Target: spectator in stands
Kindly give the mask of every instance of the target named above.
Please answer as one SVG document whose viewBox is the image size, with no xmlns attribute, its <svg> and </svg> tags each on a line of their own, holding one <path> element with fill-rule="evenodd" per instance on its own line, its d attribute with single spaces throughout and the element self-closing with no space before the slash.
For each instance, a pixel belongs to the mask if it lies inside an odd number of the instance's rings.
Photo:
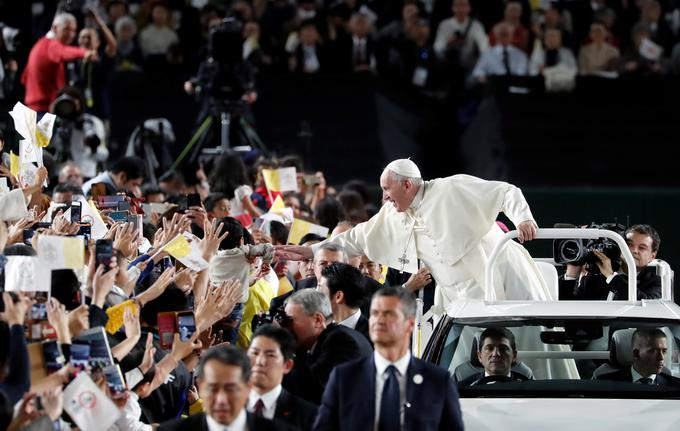
<svg viewBox="0 0 680 431">
<path fill-rule="evenodd" d="M 505 75 L 526 75 L 527 71 L 527 57 L 525 53 L 511 44 L 512 36 L 512 27 L 505 23 L 500 23 L 494 27 L 496 45 L 484 53 L 480 58 L 472 73 L 472 77 L 481 83 L 486 82 L 488 76 Z"/>
<path fill-rule="evenodd" d="M 372 37 L 373 29 L 373 24 L 371 18 L 366 14 L 359 12 L 353 14 L 349 21 L 349 35 L 338 42 L 342 50 L 342 63 L 339 69 L 354 72 L 375 72 L 376 68 L 375 47 L 375 43 Z"/>
<path fill-rule="evenodd" d="M 465 386 L 503 382 L 520 381 L 527 380 L 527 377 L 519 373 L 512 371 L 512 366 L 517 358 L 517 352 L 514 334 L 506 328 L 500 327 L 489 327 L 482 332 L 479 338 L 479 350 L 477 353 L 478 360 L 483 366 L 485 372 L 472 375 L 459 383 L 460 386 Z"/>
<path fill-rule="evenodd" d="M 67 13 L 60 13 L 55 16 L 50 33 L 38 40 L 32 48 L 24 71 L 22 75 L 22 82 L 26 88 L 25 105 L 38 112 L 47 112 L 52 101 L 56 98 L 59 91 L 66 83 L 64 68 L 64 62 L 80 59 L 90 60 L 96 58 L 97 54 L 95 50 L 69 46 L 76 36 L 77 24 L 74 16 Z"/>
<path fill-rule="evenodd" d="M 438 27 L 434 44 L 434 49 L 438 57 L 442 60 L 446 60 L 462 68 L 466 71 L 470 71 L 478 61 L 480 55 L 489 48 L 488 38 L 481 23 L 470 16 L 471 9 L 469 0 L 453 0 L 452 5 L 453 17 L 443 20 Z"/>
<path fill-rule="evenodd" d="M 443 89 L 444 85 L 443 71 L 433 48 L 430 38 L 430 28 L 429 21 L 424 18 L 420 18 L 416 22 L 403 45 L 401 49 L 401 81 L 406 84 L 417 90 L 422 94 L 435 96 L 438 91 Z"/>
<path fill-rule="evenodd" d="M 342 263 L 333 263 L 322 270 L 320 280 L 317 286 L 317 290 L 327 295 L 330 301 L 333 317 L 333 321 L 339 324 L 355 330 L 363 334 L 367 340 L 370 340 L 368 333 L 368 321 L 366 317 L 362 316 L 360 308 L 363 303 L 368 299 L 364 287 L 364 278 L 359 270 L 350 265 Z"/>
<path fill-rule="evenodd" d="M 83 184 L 83 191 L 86 196 L 90 194 L 92 186 L 97 183 L 104 183 L 111 187 L 117 191 L 130 191 L 137 196 L 141 196 L 141 186 L 145 176 L 146 167 L 143 161 L 139 157 L 124 157 L 113 164 L 110 169 L 100 174 Z"/>
<path fill-rule="evenodd" d="M 286 300 L 285 311 L 291 322 L 288 327 L 295 337 L 299 348 L 296 356 L 307 359 L 295 364 L 296 372 L 292 377 L 294 381 L 288 389 L 295 394 L 309 401 L 318 405 L 321 400 L 322 393 L 332 369 L 338 364 L 372 354 L 372 349 L 369 342 L 358 332 L 332 322 L 333 313 L 327 296 L 315 289 L 305 289 L 295 293 Z M 291 387 L 297 387 L 294 391 Z"/>
<path fill-rule="evenodd" d="M 591 42 L 581 47 L 579 54 L 579 70 L 582 75 L 591 75 L 603 72 L 612 72 L 616 70 L 620 54 L 618 49 L 608 41 L 608 31 L 605 25 L 599 22 L 595 22 L 591 25 L 590 32 L 590 38 Z"/>
<path fill-rule="evenodd" d="M 640 6 L 640 19 L 639 23 L 647 26 L 650 31 L 650 38 L 653 42 L 662 47 L 667 57 L 671 52 L 675 38 L 672 31 L 663 16 L 660 3 L 656 0 L 642 0 Z"/>
<path fill-rule="evenodd" d="M 577 66 L 575 58 L 570 49 L 563 46 L 561 31 L 556 28 L 547 28 L 544 33 L 543 47 L 537 46 L 532 53 L 529 65 L 529 73 L 532 75 L 542 74 L 546 68 L 551 68 L 560 67 L 576 74 Z"/>
<path fill-rule="evenodd" d="M 123 16 L 116 21 L 115 28 L 115 32 L 118 48 L 116 58 L 116 67 L 120 70 L 140 70 L 143 62 L 143 55 L 137 37 L 137 26 L 134 20 L 129 16 Z"/>
<path fill-rule="evenodd" d="M 639 328 L 633 333 L 631 342 L 633 360 L 630 368 L 624 368 L 614 372 L 601 375 L 597 379 L 606 380 L 611 380 L 649 385 L 662 386 L 669 386 L 680 387 L 680 379 L 669 374 L 664 370 L 664 361 L 668 353 L 667 335 L 662 330 L 658 329 Z"/>
<path fill-rule="evenodd" d="M 522 4 L 517 1 L 510 1 L 506 3 L 505 7 L 503 20 L 495 25 L 489 37 L 490 42 L 493 46 L 499 43 L 496 28 L 502 25 L 506 25 L 510 28 L 511 38 L 511 44 L 525 53 L 527 53 L 529 49 L 529 30 L 522 24 L 521 19 L 523 11 Z"/>
<path fill-rule="evenodd" d="M 171 27 L 171 17 L 170 12 L 165 4 L 161 2 L 157 2 L 152 5 L 150 13 L 151 17 L 151 21 L 146 27 L 142 29 L 139 35 L 139 41 L 142 52 L 145 56 L 163 56 L 167 54 L 171 46 L 179 42 L 177 34 Z"/>
<path fill-rule="evenodd" d="M 327 66 L 325 49 L 321 42 L 321 39 L 316 24 L 313 20 L 308 20 L 301 23 L 299 29 L 299 43 L 289 57 L 289 68 L 292 72 L 307 74 L 315 74 L 321 72 Z"/>
<path fill-rule="evenodd" d="M 106 8 L 106 13 L 107 23 L 111 31 L 115 29 L 117 22 L 120 18 L 129 14 L 129 9 L 128 5 L 127 0 L 112 0 L 107 3 Z"/>
<path fill-rule="evenodd" d="M 614 271 L 609 257 L 598 251 L 593 251 L 599 259 L 597 265 L 600 273 L 590 274 L 583 267 L 574 265 L 567 265 L 567 270 L 563 278 L 560 282 L 560 299 L 573 299 L 602 300 L 606 299 L 611 295 L 613 300 L 624 300 L 628 298 L 627 276 Z M 661 279 L 656 273 L 656 268 L 649 264 L 655 259 L 659 249 L 660 241 L 659 235 L 655 229 L 649 225 L 634 225 L 627 230 L 625 234 L 626 241 L 635 261 L 637 274 L 638 292 L 637 299 L 656 299 L 662 297 L 661 284 Z"/>
<path fill-rule="evenodd" d="M 89 61 L 75 61 L 76 75 L 74 85 L 82 90 L 85 97 L 85 111 L 98 117 L 103 120 L 108 120 L 111 115 L 109 84 L 112 80 L 112 75 L 115 65 L 115 58 L 117 51 L 117 42 L 113 34 L 104 21 L 95 10 L 91 9 L 90 15 L 97 24 L 97 28 L 85 28 L 80 31 L 77 44 L 82 48 L 88 50 L 93 50 L 98 53 L 96 59 Z M 105 44 L 101 45 L 99 30 L 103 36 Z"/>
<path fill-rule="evenodd" d="M 626 74 L 646 76 L 664 74 L 666 71 L 666 66 L 662 51 L 659 46 L 650 41 L 651 35 L 651 31 L 647 25 L 643 23 L 639 23 L 634 26 L 631 32 L 631 36 L 633 44 L 625 51 L 621 59 L 620 70 L 621 74 Z"/>
<path fill-rule="evenodd" d="M 256 415 L 261 415 L 268 419 L 278 419 L 298 428 L 302 431 L 310 431 L 317 412 L 316 406 L 290 393 L 282 387 L 283 377 L 291 371 L 295 360 L 300 361 L 304 358 L 295 358 L 295 341 L 290 332 L 282 328 L 271 325 L 262 325 L 254 334 L 247 352 L 252 368 L 251 381 L 253 388 L 250 393 L 247 410 Z"/>
</svg>

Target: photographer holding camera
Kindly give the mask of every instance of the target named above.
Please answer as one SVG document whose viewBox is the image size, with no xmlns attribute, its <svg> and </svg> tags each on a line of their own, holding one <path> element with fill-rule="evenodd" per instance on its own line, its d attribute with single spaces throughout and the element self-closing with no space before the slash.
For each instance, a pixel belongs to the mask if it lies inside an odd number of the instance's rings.
<svg viewBox="0 0 680 431">
<path fill-rule="evenodd" d="M 566 272 L 560 280 L 560 300 L 627 300 L 627 275 L 619 271 L 622 264 L 618 247 L 616 254 L 606 253 L 604 247 L 591 247 L 592 257 L 588 263 L 580 262 L 568 263 Z M 625 233 L 626 241 L 635 261 L 637 276 L 638 295 L 636 299 L 656 299 L 661 298 L 661 278 L 657 275 L 654 267 L 649 265 L 656 257 L 660 243 L 660 239 L 656 230 L 649 225 L 639 224 L 628 228 Z"/>
</svg>

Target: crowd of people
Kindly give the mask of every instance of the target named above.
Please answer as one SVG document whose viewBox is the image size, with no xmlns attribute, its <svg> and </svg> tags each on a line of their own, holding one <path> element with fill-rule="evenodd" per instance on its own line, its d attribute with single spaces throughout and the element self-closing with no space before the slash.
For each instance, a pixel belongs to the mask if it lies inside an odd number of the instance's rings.
<svg viewBox="0 0 680 431">
<path fill-rule="evenodd" d="M 4 136 L 0 136 L 0 285 L 2 289 L 0 377 L 0 429 L 109 429 L 114 430 L 217 429 L 463 429 L 456 384 L 444 370 L 415 358 L 410 352 L 419 296 L 425 307 L 444 307 L 460 298 L 484 298 L 484 263 L 506 227 L 495 220 L 502 211 L 518 229 L 520 242 L 534 239 L 538 226 L 520 189 L 510 184 L 461 175 L 426 182 L 413 161 L 401 159 L 388 164 L 380 177 L 381 200 L 374 192 L 376 186 L 353 180 L 339 187 L 327 183 L 322 172 L 309 172 L 302 158 L 292 155 L 269 159 L 256 150 L 246 153 L 226 153 L 211 159 L 187 160 L 156 178 L 140 154 L 106 160 L 106 128 L 85 115 L 109 118 L 108 77 L 117 70 L 142 70 L 162 64 L 186 63 L 192 74 L 207 54 L 210 30 L 234 15 L 242 22 L 244 62 L 275 73 L 369 73 L 436 96 L 449 90 L 454 76 L 462 86 L 483 83 L 492 75 L 537 75 L 552 69 L 584 74 L 670 73 L 680 61 L 680 10 L 653 0 L 620 3 L 593 0 L 584 10 L 559 2 L 493 1 L 234 1 L 227 5 L 188 6 L 183 2 L 109 0 L 87 10 L 61 10 L 53 20 L 50 33 L 35 43 L 20 78 L 26 88 L 25 104 L 39 115 L 76 111 L 71 119 L 82 133 L 54 134 L 31 178 L 17 176 Z M 530 256 L 519 242 L 510 242 L 501 254 L 492 295 L 497 299 L 554 300 Z M 600 256 L 598 286 L 588 282 L 588 268 L 572 265 L 561 280 L 560 299 L 603 299 L 611 292 L 623 300 L 625 277 Z M 489 375 L 516 377 L 507 370 L 516 353 L 512 333 L 496 329 L 482 333 L 478 353 L 487 375 L 476 375 L 464 384 L 483 384 Z M 639 298 L 660 298 L 660 279 L 647 268 L 658 252 L 659 237 L 652 227 L 638 224 L 625 234 L 642 276 Z M 277 191 L 266 172 L 294 167 L 297 191 Z M 663 334 L 638 333 L 636 349 L 657 349 Z M 290 244 L 296 220 L 315 227 Z M 2 70 L 18 70 L 4 45 Z M 655 373 L 641 361 L 637 371 L 644 379 Z M 186 91 L 197 92 L 197 81 L 188 79 Z M 5 73 L 3 85 L 18 77 Z"/>
<path fill-rule="evenodd" d="M 651 0 L 574 2 L 560 1 L 507 1 L 439 0 L 373 1 L 335 0 L 197 2 L 108 0 L 97 2 L 83 11 L 65 1 L 60 10 L 67 14 L 56 19 L 46 37 L 34 42 L 26 65 L 16 63 L 22 57 L 10 43 L 1 44 L 4 95 L 21 82 L 26 87 L 26 104 L 38 111 L 47 111 L 62 85 L 69 84 L 83 92 L 87 111 L 107 121 L 111 115 L 111 77 L 118 71 L 162 70 L 172 65 L 180 65 L 189 83 L 205 59 L 220 56 L 211 51 L 211 33 L 226 18 L 238 19 L 242 45 L 237 55 L 257 72 L 271 73 L 330 74 L 367 73 L 433 97 L 455 96 L 495 75 L 543 75 L 557 79 L 579 75 L 614 77 L 621 75 L 659 75 L 680 73 L 680 8 L 675 2 Z M 49 83 L 36 77 L 50 75 Z"/>
</svg>

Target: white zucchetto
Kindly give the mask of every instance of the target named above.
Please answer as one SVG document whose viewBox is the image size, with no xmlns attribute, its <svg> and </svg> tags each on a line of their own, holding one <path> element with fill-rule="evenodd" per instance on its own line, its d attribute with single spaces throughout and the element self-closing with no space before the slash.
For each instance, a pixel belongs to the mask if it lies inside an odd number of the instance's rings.
<svg viewBox="0 0 680 431">
<path fill-rule="evenodd" d="M 419 169 L 415 163 L 409 159 L 398 159 L 389 163 L 384 169 L 389 170 L 397 174 L 405 177 L 414 178 L 421 178 L 421 174 Z"/>
</svg>

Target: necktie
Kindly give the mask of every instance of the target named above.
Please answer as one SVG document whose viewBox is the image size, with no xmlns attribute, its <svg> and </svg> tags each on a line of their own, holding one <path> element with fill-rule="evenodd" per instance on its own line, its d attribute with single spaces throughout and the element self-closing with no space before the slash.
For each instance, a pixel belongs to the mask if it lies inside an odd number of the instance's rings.
<svg viewBox="0 0 680 431">
<path fill-rule="evenodd" d="M 505 45 L 503 48 L 502 58 L 504 67 L 507 75 L 512 75 L 512 71 L 510 65 L 508 48 Z"/>
<path fill-rule="evenodd" d="M 253 414 L 256 416 L 262 417 L 263 415 L 264 408 L 264 404 L 261 398 L 255 403 L 254 408 Z"/>
<path fill-rule="evenodd" d="M 637 381 L 640 383 L 646 385 L 651 385 L 653 384 L 653 380 L 651 378 L 647 377 L 643 378 L 641 378 Z"/>
<path fill-rule="evenodd" d="M 355 65 L 359 66 L 365 64 L 364 45 L 364 40 L 360 40 L 356 42 L 355 53 Z"/>
<path fill-rule="evenodd" d="M 378 431 L 396 431 L 400 429 L 400 394 L 398 378 L 397 379 L 398 372 L 395 366 L 389 365 L 385 372 L 387 375 L 383 388 L 380 407 L 380 413 L 378 427 Z"/>
</svg>

